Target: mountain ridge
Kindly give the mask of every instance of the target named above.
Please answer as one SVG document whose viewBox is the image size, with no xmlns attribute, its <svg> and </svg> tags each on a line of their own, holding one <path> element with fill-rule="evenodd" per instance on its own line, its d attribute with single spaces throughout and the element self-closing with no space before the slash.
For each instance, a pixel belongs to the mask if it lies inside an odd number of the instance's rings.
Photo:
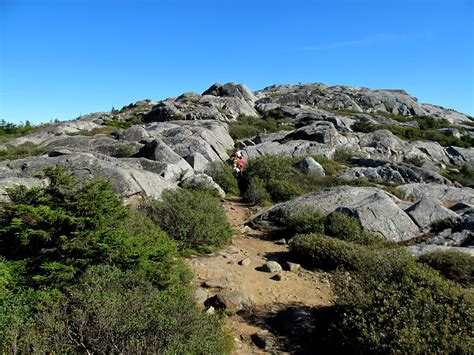
<svg viewBox="0 0 474 355">
<path fill-rule="evenodd" d="M 0 151 L 11 153 L 8 160 L 0 161 L 1 197 L 6 198 L 4 189 L 15 184 L 42 185 L 48 183 L 35 176 L 47 166 L 58 166 L 68 169 L 81 178 L 104 178 L 110 181 L 115 190 L 131 203 L 144 197 L 159 198 L 165 189 L 187 186 L 208 186 L 222 196 L 226 194 L 210 175 L 214 165 L 228 162 L 232 149 L 237 145 L 241 147 L 247 162 L 270 156 L 309 160 L 310 167 L 312 157 L 333 160 L 346 156 L 334 176 L 350 185 L 364 180 L 380 190 L 366 207 L 361 201 L 343 200 L 333 208 L 347 208 L 362 221 L 366 218 L 359 212 L 373 205 L 385 205 L 394 215 L 384 215 L 381 209 L 376 213 L 387 222 L 377 226 L 367 219 L 366 226 L 392 240 L 397 240 L 397 233 L 389 228 L 407 228 L 408 224 L 393 224 L 392 219 L 412 221 L 414 217 L 406 214 L 405 209 L 424 198 L 435 198 L 440 203 L 429 206 L 454 205 L 458 203 L 474 205 L 472 173 L 474 166 L 474 129 L 471 116 L 428 104 L 422 104 L 403 90 L 374 90 L 344 86 L 330 86 L 320 83 L 296 85 L 275 85 L 253 92 L 243 84 L 214 84 L 201 94 L 189 93 L 159 101 L 142 100 L 111 112 L 89 114 L 78 119 L 48 125 L 33 133 L 13 139 L 0 146 Z M 414 220 L 408 231 L 403 239 L 412 239 L 424 233 Z M 410 202 L 395 200 L 384 193 L 383 189 L 412 197 Z M 15 151 L 34 146 L 37 157 L 15 156 Z M 466 231 L 455 244 L 469 244 L 473 236 Z M 322 166 L 318 171 L 328 174 Z"/>
</svg>

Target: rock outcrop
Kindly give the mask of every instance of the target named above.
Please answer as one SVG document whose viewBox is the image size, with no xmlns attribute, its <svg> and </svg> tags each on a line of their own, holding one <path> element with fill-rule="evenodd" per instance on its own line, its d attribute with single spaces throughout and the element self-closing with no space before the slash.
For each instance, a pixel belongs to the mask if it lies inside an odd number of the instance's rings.
<svg viewBox="0 0 474 355">
<path fill-rule="evenodd" d="M 152 123 L 144 127 L 136 126 L 123 130 L 118 130 L 111 135 L 99 134 L 90 136 L 78 135 L 70 136 L 66 135 L 32 134 L 33 140 L 45 149 L 45 155 L 0 162 L 0 180 L 3 186 L 26 183 L 29 187 L 33 181 L 39 184 L 33 177 L 46 167 L 57 166 L 67 168 L 80 178 L 103 178 L 110 181 L 116 191 L 127 199 L 136 196 L 160 197 L 163 190 L 176 187 L 183 182 L 188 180 L 196 174 L 202 173 L 212 161 L 224 161 L 228 159 L 227 151 L 233 147 L 233 139 L 229 136 L 226 125 L 216 121 L 175 121 L 171 123 Z M 221 196 L 224 192 L 217 186 L 213 186 Z M 212 178 L 208 177 L 207 185 L 214 185 Z M 194 158 L 189 158 L 198 156 L 198 166 Z M 193 166 L 189 165 L 188 160 L 193 162 Z M 29 135 L 22 139 L 28 141 Z"/>
<path fill-rule="evenodd" d="M 356 217 L 365 229 L 379 234 L 389 241 L 401 242 L 424 236 L 423 249 L 431 245 L 465 247 L 472 246 L 472 206 L 474 202 L 474 181 L 456 179 L 461 172 L 467 176 L 474 167 L 473 120 L 471 116 L 430 104 L 423 104 L 403 90 L 380 90 L 343 86 L 330 86 L 320 83 L 293 85 L 275 85 L 253 92 L 243 84 L 228 83 L 213 85 L 202 93 L 187 93 L 160 101 L 142 100 L 111 112 L 89 114 L 72 121 L 52 123 L 35 132 L 0 145 L 0 152 L 20 148 L 25 145 L 40 148 L 44 155 L 0 161 L 0 198 L 6 200 L 5 188 L 16 185 L 41 186 L 48 183 L 35 177 L 44 167 L 59 166 L 67 168 L 80 178 L 104 178 L 110 181 L 115 190 L 129 201 L 141 196 L 159 198 L 164 189 L 182 186 L 199 186 L 212 189 L 224 197 L 223 191 L 206 173 L 210 163 L 228 161 L 228 150 L 235 146 L 227 127 L 241 115 L 274 119 L 279 132 L 263 132 L 253 137 L 246 137 L 239 142 L 246 160 L 271 155 L 302 158 L 293 168 L 323 177 L 328 173 L 312 156 L 332 158 L 342 155 L 348 156 L 340 167 L 338 179 L 371 181 L 376 187 L 339 186 L 308 194 L 265 210 L 253 218 L 256 223 L 278 223 L 282 217 L 292 213 L 301 205 L 312 205 L 325 214 L 339 211 Z M 435 132 L 462 146 L 447 146 L 446 142 L 407 139 L 389 127 L 418 128 L 424 117 L 444 124 Z M 404 201 L 385 191 L 383 186 L 395 186 L 404 196 Z M 431 229 L 444 220 L 454 220 L 452 227 L 437 230 Z M 355 132 L 355 123 L 383 129 Z"/>
</svg>

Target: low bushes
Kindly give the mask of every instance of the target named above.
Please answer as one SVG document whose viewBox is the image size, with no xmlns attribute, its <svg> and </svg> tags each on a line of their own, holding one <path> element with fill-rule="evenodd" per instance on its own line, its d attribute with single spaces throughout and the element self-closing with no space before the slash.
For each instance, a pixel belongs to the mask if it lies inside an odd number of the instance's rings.
<svg viewBox="0 0 474 355">
<path fill-rule="evenodd" d="M 22 123 L 17 124 L 6 122 L 3 118 L 0 122 L 0 143 L 3 143 L 18 137 L 33 133 L 43 127 L 47 125 L 37 126 L 33 126 L 28 120 L 24 124 Z"/>
<path fill-rule="evenodd" d="M 247 202 L 261 205 L 262 204 L 269 199 L 270 199 L 270 195 L 267 191 L 265 187 L 265 181 L 257 177 L 251 177 L 246 183 L 245 191 L 242 195 L 243 201 Z"/>
<path fill-rule="evenodd" d="M 459 171 L 453 171 L 451 168 L 451 171 L 445 171 L 443 172 L 443 176 L 444 176 L 452 181 L 455 181 L 465 186 L 474 184 L 474 169 L 470 168 L 467 164 L 461 166 L 458 170 Z"/>
<path fill-rule="evenodd" d="M 340 267 L 350 270 L 355 270 L 359 269 L 362 262 L 368 255 L 368 251 L 363 247 L 352 243 L 322 235 L 318 233 L 312 233 L 314 234 L 299 235 L 292 239 L 290 243 L 291 252 L 297 259 L 314 268 L 329 270 L 334 270 Z"/>
<path fill-rule="evenodd" d="M 337 302 L 340 312 L 332 326 L 345 348 L 357 353 L 467 353 L 473 350 L 472 334 L 474 321 L 472 307 L 464 294 L 454 285 L 444 279 L 428 268 L 416 263 L 413 258 L 394 253 L 386 255 L 384 259 L 362 268 L 349 276 L 341 275 L 334 279 Z"/>
<path fill-rule="evenodd" d="M 0 353 L 229 353 L 229 341 L 219 320 L 202 313 L 196 309 L 190 285 L 190 274 L 178 254 L 176 243 L 162 230 L 157 228 L 146 215 L 123 206 L 121 198 L 115 195 L 108 183 L 102 180 L 91 180 L 80 183 L 67 173 L 59 169 L 46 169 L 43 176 L 51 181 L 49 187 L 17 188 L 8 190 L 10 201 L 0 205 Z M 206 226 L 214 215 L 209 213 Z"/>
<path fill-rule="evenodd" d="M 285 179 L 269 179 L 266 185 L 266 189 L 270 195 L 273 201 L 276 202 L 285 201 L 301 195 L 305 192 L 302 186 L 297 184 L 293 181 Z"/>
<path fill-rule="evenodd" d="M 310 205 L 303 205 L 296 210 L 285 216 L 280 220 L 280 224 L 287 228 L 290 234 L 304 234 L 317 233 L 324 234 L 331 237 L 361 245 L 379 247 L 383 246 L 383 239 L 377 235 L 363 230 L 358 220 L 343 213 L 337 212 L 330 213 L 327 217 L 314 207 Z"/>
<path fill-rule="evenodd" d="M 331 316 L 324 329 L 318 328 L 313 336 L 318 338 L 322 348 L 327 348 L 337 352 L 366 353 L 467 353 L 472 351 L 473 343 L 472 335 L 474 321 L 471 302 L 460 289 L 431 269 L 419 263 L 399 249 L 374 251 L 360 245 L 315 234 L 294 237 L 290 244 L 292 252 L 312 267 L 344 271 L 333 275 L 332 279 L 333 289 L 336 294 L 336 304 L 331 310 Z M 321 324 L 319 319 L 314 319 L 315 324 Z"/>
<path fill-rule="evenodd" d="M 53 336 L 46 340 L 49 349 L 77 352 L 112 353 L 120 349 L 121 353 L 224 353 L 229 350 L 229 341 L 222 331 L 222 325 L 218 318 L 201 313 L 195 306 L 193 298 L 184 289 L 159 291 L 150 282 L 134 272 L 124 272 L 113 266 L 101 265 L 89 269 L 75 286 L 68 290 L 67 295 L 61 298 L 54 305 L 48 304 L 49 313 L 41 312 L 38 317 L 43 327 L 50 330 Z M 74 333 L 75 337 L 69 335 Z"/>
<path fill-rule="evenodd" d="M 231 237 L 231 229 L 223 208 L 219 199 L 205 191 L 180 189 L 178 190 L 167 190 L 163 192 L 161 201 L 151 201 L 147 207 L 148 214 L 157 226 L 164 230 L 171 237 L 177 242 L 181 251 L 188 249 L 195 250 L 199 252 L 208 252 L 227 243 Z"/>
<path fill-rule="evenodd" d="M 364 120 L 360 120 L 351 125 L 351 129 L 357 132 L 368 133 L 373 132 L 377 129 L 377 125 L 374 124 L 369 121 Z"/>
<path fill-rule="evenodd" d="M 342 179 L 336 176 L 319 176 L 313 173 L 295 169 L 294 165 L 303 159 L 299 158 L 293 158 L 274 156 L 264 156 L 257 159 L 249 161 L 242 177 L 243 197 L 248 202 L 258 203 L 256 199 L 251 198 L 255 191 L 259 191 L 258 195 L 260 202 L 266 192 L 274 202 L 284 201 L 309 192 L 319 191 L 324 188 L 341 185 L 364 186 L 373 186 L 373 184 L 363 180 L 356 180 L 350 181 Z M 246 191 L 250 188 L 252 193 Z M 332 168 L 336 169 L 333 164 Z M 326 165 L 329 165 L 326 160 Z"/>
<path fill-rule="evenodd" d="M 126 144 L 124 144 L 119 146 L 118 146 L 113 156 L 119 158 L 127 158 L 132 156 L 138 152 L 138 148 L 137 150 L 134 146 Z"/>
<path fill-rule="evenodd" d="M 239 191 L 238 182 L 233 172 L 231 167 L 225 164 L 220 163 L 216 162 L 212 162 L 206 172 L 207 175 L 211 176 L 216 183 L 224 190 L 227 195 L 238 195 Z"/>
<path fill-rule="evenodd" d="M 233 122 L 229 123 L 229 133 L 233 139 L 237 139 L 250 138 L 262 132 L 266 131 L 269 133 L 281 130 L 292 130 L 295 128 L 286 124 L 289 118 L 275 114 L 268 114 L 262 117 L 240 116 Z"/>
<path fill-rule="evenodd" d="M 425 254 L 419 257 L 420 262 L 428 265 L 439 272 L 442 275 L 448 279 L 455 281 L 471 288 L 474 284 L 474 257 L 457 251 L 437 251 L 431 253 Z"/>
<path fill-rule="evenodd" d="M 115 118 L 105 122 L 105 125 L 109 127 L 119 128 L 126 129 L 131 127 L 132 125 L 132 123 L 126 120 L 115 119 Z"/>
<path fill-rule="evenodd" d="M 466 134 L 459 138 L 452 136 L 446 136 L 432 127 L 442 127 L 446 126 L 442 122 L 440 125 L 434 124 L 431 121 L 421 120 L 419 122 L 419 128 L 404 126 L 385 124 L 377 125 L 379 124 L 373 124 L 367 121 L 359 121 L 353 124 L 351 127 L 354 131 L 368 133 L 378 130 L 388 130 L 400 138 L 410 141 L 427 140 L 437 142 L 443 146 L 455 146 L 467 148 L 470 148 L 474 146 L 474 139 L 470 135 Z"/>
<path fill-rule="evenodd" d="M 195 306 L 193 298 L 188 290 L 184 288 L 160 290 L 147 278 L 133 270 L 123 271 L 116 266 L 106 265 L 98 265 L 89 268 L 75 285 L 69 288 L 63 293 L 31 290 L 27 293 L 13 295 L 4 301 L 0 321 L 8 323 L 8 328 L 0 326 L 0 350 L 6 351 L 10 350 L 22 353 L 38 352 L 81 353 L 85 352 L 90 353 L 225 353 L 229 352 L 229 339 L 222 330 L 223 326 L 219 319 L 201 312 Z"/>
<path fill-rule="evenodd" d="M 10 160 L 19 159 L 31 156 L 36 156 L 44 154 L 47 150 L 45 148 L 37 146 L 31 143 L 26 143 L 16 146 L 12 146 L 6 145 L 6 149 L 0 151 L 0 160 Z"/>
<path fill-rule="evenodd" d="M 363 230 L 358 220 L 340 212 L 333 212 L 326 218 L 325 229 L 326 234 L 335 238 L 363 245 L 367 245 L 382 244 L 382 239 L 377 235 Z"/>
<path fill-rule="evenodd" d="M 294 212 L 287 216 L 282 218 L 281 222 L 284 226 L 288 228 L 290 233 L 295 234 L 324 233 L 324 225 L 325 217 L 320 211 L 313 207 L 309 205 L 305 205 L 300 208 Z"/>
</svg>

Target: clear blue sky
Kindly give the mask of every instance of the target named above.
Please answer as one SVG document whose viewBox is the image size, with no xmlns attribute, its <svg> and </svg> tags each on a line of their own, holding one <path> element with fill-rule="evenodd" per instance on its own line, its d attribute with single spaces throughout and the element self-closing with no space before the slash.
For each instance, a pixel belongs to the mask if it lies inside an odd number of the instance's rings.
<svg viewBox="0 0 474 355">
<path fill-rule="evenodd" d="M 29 120 L 36 123 L 57 119 L 70 119 L 89 112 L 108 111 L 145 98 L 160 99 L 190 91 L 201 92 L 215 82 L 245 82 L 253 91 L 275 83 L 319 82 L 378 88 L 403 88 L 423 102 L 433 103 L 474 115 L 474 37 L 474 0 L 371 0 L 281 1 L 249 0 L 160 1 L 106 0 L 0 0 L 0 118 L 13 122 Z"/>
</svg>

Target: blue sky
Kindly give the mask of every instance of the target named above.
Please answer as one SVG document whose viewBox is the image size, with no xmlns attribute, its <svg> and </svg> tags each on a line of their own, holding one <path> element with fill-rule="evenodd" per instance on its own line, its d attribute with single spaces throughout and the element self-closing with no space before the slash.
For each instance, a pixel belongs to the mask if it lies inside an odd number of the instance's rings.
<svg viewBox="0 0 474 355">
<path fill-rule="evenodd" d="M 275 83 L 323 82 L 331 85 L 340 84 L 375 88 L 403 88 L 423 102 L 433 103 L 474 115 L 474 37 L 474 0 L 361 0 L 306 1 L 290 0 L 271 1 L 259 0 L 152 1 L 148 0 L 0 0 L 0 117 L 10 122 L 29 121 L 36 123 L 57 119 L 71 119 L 90 112 L 108 111 L 145 98 L 160 99 L 190 91 L 202 92 L 215 82 L 232 82 L 245 83 L 254 91 Z"/>
</svg>

